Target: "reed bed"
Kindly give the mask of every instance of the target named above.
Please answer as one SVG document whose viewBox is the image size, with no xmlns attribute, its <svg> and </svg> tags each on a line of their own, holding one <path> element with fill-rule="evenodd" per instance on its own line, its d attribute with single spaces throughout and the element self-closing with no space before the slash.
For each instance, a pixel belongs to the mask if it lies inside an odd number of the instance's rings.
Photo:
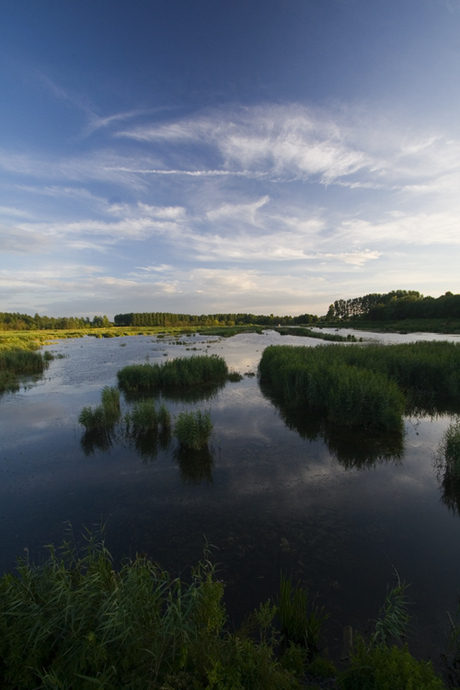
<svg viewBox="0 0 460 690">
<path fill-rule="evenodd" d="M 120 388 L 129 392 L 138 391 L 153 391 L 165 388 L 185 388 L 200 385 L 211 385 L 225 382 L 228 375 L 228 368 L 224 359 L 215 355 L 207 356 L 194 356 L 179 358 L 159 364 L 152 364 L 147 362 L 143 364 L 130 365 L 118 371 L 117 376 Z"/>
<path fill-rule="evenodd" d="M 227 618 L 223 600 L 224 584 L 217 579 L 207 550 L 203 559 L 192 571 L 190 584 L 186 584 L 144 557 L 126 560 L 118 573 L 103 540 L 89 535 L 84 549 L 73 548 L 71 540 L 64 542 L 61 551 L 49 546 L 49 558 L 41 565 L 35 565 L 24 559 L 18 562 L 17 577 L 7 573 L 0 580 L 0 685 L 5 690 L 21 690 L 69 688 L 130 688 L 134 690 L 196 688 L 250 688 L 254 690 L 289 690 L 299 686 L 296 677 L 281 666 L 276 656 L 276 636 L 267 634 L 262 642 L 226 629 Z M 261 638 L 270 622 L 262 621 L 259 628 Z"/>
<path fill-rule="evenodd" d="M 178 417 L 175 424 L 174 434 L 178 440 L 180 445 L 191 450 L 199 451 L 207 446 L 213 427 L 210 416 L 210 412 L 203 412 L 199 410 L 188 412 L 181 412 Z"/>
<path fill-rule="evenodd" d="M 0 350 L 0 392 L 18 390 L 19 386 L 20 377 L 25 376 L 38 375 L 42 374 L 49 365 L 49 361 L 53 359 L 51 353 L 46 352 L 43 354 L 26 348 L 15 349 Z"/>
<path fill-rule="evenodd" d="M 460 345 L 442 341 L 395 345 L 340 346 L 334 345 L 311 348 L 300 348 L 289 346 L 270 346 L 264 351 L 259 367 L 261 381 L 272 389 L 288 407 L 305 407 L 322 412 L 330 422 L 342 425 L 375 427 L 385 429 L 397 429 L 401 424 L 401 418 L 409 399 L 422 396 L 443 399 L 447 398 L 456 403 L 460 403 Z"/>
</svg>

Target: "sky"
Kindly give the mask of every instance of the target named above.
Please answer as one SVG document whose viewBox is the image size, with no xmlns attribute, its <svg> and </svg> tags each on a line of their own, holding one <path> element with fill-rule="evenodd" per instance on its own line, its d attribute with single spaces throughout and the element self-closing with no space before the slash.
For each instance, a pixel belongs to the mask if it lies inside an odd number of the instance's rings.
<svg viewBox="0 0 460 690">
<path fill-rule="evenodd" d="M 406 288 L 436 297 L 448 291 L 460 292 L 460 0 L 129 0 L 2 0 L 0 8 L 0 311 L 57 316 L 88 316 L 132 312 L 296 314 L 324 314 L 334 300 Z"/>
</svg>

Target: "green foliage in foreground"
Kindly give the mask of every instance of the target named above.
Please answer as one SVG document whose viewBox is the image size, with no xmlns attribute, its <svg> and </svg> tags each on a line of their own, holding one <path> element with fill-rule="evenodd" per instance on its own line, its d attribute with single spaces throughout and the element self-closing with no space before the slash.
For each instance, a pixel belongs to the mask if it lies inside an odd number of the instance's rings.
<svg viewBox="0 0 460 690">
<path fill-rule="evenodd" d="M 338 345 L 322 346 L 314 348 L 301 348 L 286 346 L 270 346 L 264 351 L 259 367 L 262 382 L 268 384 L 283 403 L 289 407 L 304 407 L 324 413 L 328 421 L 341 425 L 377 427 L 385 429 L 397 429 L 401 424 L 401 417 L 408 399 L 412 401 L 426 398 L 430 400 L 447 399 L 456 404 L 460 403 L 460 344 L 439 341 L 397 345 L 351 345 L 346 347 Z"/>
<path fill-rule="evenodd" d="M 228 375 L 228 367 L 223 357 L 213 356 L 195 356 L 179 358 L 159 364 L 153 364 L 147 363 L 127 366 L 117 372 L 119 386 L 125 391 L 151 391 L 169 387 L 174 388 L 213 384 L 225 381 Z"/>
<path fill-rule="evenodd" d="M 443 690 L 444 685 L 441 679 L 435 675 L 431 661 L 419 661 L 412 657 L 407 647 L 387 646 L 379 646 L 371 647 L 367 646 L 361 641 L 357 646 L 351 660 L 350 668 L 341 675 L 340 686 L 343 690 Z"/>
<path fill-rule="evenodd" d="M 292 580 L 282 575 L 280 585 L 280 593 L 278 601 L 278 610 L 281 623 L 281 629 L 286 640 L 305 647 L 310 657 L 318 651 L 319 640 L 322 627 L 328 617 L 322 610 L 310 603 L 308 591 L 298 583 L 293 585 Z"/>
<path fill-rule="evenodd" d="M 259 631 L 259 640 L 225 631 L 226 613 L 222 602 L 223 584 L 215 578 L 214 567 L 206 557 L 193 571 L 190 585 L 173 578 L 157 565 L 141 557 L 126 562 L 118 573 L 114 571 L 111 557 L 103 543 L 89 535 L 86 547 L 81 555 L 67 541 L 59 554 L 50 546 L 48 560 L 38 567 L 23 559 L 19 564 L 17 577 L 7 573 L 0 581 L 0 685 L 3 690 L 46 688 L 77 688 L 83 690 L 88 688 L 159 690 L 203 689 L 216 690 L 280 690 L 299 687 L 295 676 L 280 665 L 274 653 L 277 638 L 272 625 L 274 609 L 268 617 L 263 615 L 263 607 L 254 615 Z"/>
<path fill-rule="evenodd" d="M 191 450 L 199 450 L 207 446 L 213 427 L 209 412 L 203 412 L 198 410 L 189 412 L 181 412 L 176 420 L 174 432 L 176 437 L 181 445 Z"/>
<path fill-rule="evenodd" d="M 400 633 L 405 623 L 405 586 L 400 583 L 387 595 L 375 633 L 368 644 L 359 638 L 347 670 L 340 673 L 325 656 L 309 656 L 301 621 L 308 599 L 305 590 L 283 578 L 279 607 L 268 601 L 257 608 L 238 632 L 229 632 L 223 598 L 224 584 L 218 579 L 206 548 L 204 559 L 192 570 L 189 584 L 172 577 L 158 565 L 141 556 L 127 560 L 117 572 L 102 538 L 87 532 L 85 546 L 78 550 L 69 539 L 58 551 L 50 545 L 48 559 L 38 567 L 25 558 L 18 560 L 17 574 L 6 573 L 0 580 L 0 687 L 4 690 L 59 690 L 101 688 L 108 690 L 286 690 L 304 687 L 334 687 L 348 690 L 441 690 L 444 684 L 435 676 L 431 663 L 414 660 L 406 647 L 389 646 L 396 620 L 403 615 L 396 628 Z M 286 615 L 303 638 L 298 644 L 285 632 L 290 626 Z M 316 616 L 314 640 L 319 640 L 319 629 L 326 616 Z M 278 616 L 285 628 L 284 633 L 275 627 Z M 300 610 L 293 610 L 296 601 Z"/>
</svg>

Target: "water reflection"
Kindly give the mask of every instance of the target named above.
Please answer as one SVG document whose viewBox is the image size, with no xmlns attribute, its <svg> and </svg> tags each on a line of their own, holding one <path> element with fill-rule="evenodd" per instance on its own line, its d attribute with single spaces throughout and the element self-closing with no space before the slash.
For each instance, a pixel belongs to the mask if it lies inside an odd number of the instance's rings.
<svg viewBox="0 0 460 690">
<path fill-rule="evenodd" d="M 377 463 L 389 462 L 401 463 L 404 453 L 404 440 L 402 431 L 384 432 L 368 429 L 354 429 L 329 423 L 325 416 L 314 410 L 309 409 L 289 408 L 266 386 L 260 385 L 263 394 L 278 410 L 282 419 L 288 428 L 297 432 L 301 437 L 310 441 L 323 440 L 331 453 L 341 465 L 347 469 L 354 468 L 360 469 L 373 466 Z"/>
<path fill-rule="evenodd" d="M 215 399 L 220 391 L 221 391 L 227 383 L 225 382 L 217 384 L 195 386 L 192 388 L 164 388 L 160 391 L 155 392 L 149 391 L 149 393 L 123 390 L 123 394 L 126 402 L 137 402 L 149 398 L 157 400 L 163 399 L 171 402 L 188 403 L 206 402 Z"/>
<path fill-rule="evenodd" d="M 212 471 L 214 464 L 213 452 L 208 447 L 198 450 L 194 450 L 188 449 L 180 445 L 174 452 L 174 459 L 179 463 L 180 475 L 184 484 L 198 485 L 203 483 L 212 484 L 213 480 Z"/>
<path fill-rule="evenodd" d="M 442 477 L 440 487 L 442 492 L 441 501 L 454 515 L 460 515 L 460 478 L 457 476 L 447 468 L 446 468 Z"/>
<path fill-rule="evenodd" d="M 95 454 L 96 451 L 107 452 L 113 447 L 114 440 L 114 434 L 113 430 L 99 429 L 92 429 L 94 430 L 84 431 L 80 440 L 80 444 L 85 456 L 89 456 Z"/>
<path fill-rule="evenodd" d="M 126 432 L 126 436 L 132 443 L 135 450 L 144 462 L 155 460 L 159 450 L 167 450 L 171 442 L 171 432 L 169 428 L 163 428 L 158 432 L 152 429 L 145 431 L 133 430 L 130 432 Z"/>
</svg>

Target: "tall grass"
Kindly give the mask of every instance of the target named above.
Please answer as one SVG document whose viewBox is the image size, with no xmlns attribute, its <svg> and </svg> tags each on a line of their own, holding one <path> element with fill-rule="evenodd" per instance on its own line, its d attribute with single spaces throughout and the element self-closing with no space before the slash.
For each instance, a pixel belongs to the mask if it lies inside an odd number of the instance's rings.
<svg viewBox="0 0 460 690">
<path fill-rule="evenodd" d="M 109 431 L 118 421 L 120 417 L 120 395 L 117 388 L 108 386 L 103 388 L 101 395 L 101 404 L 95 408 L 85 406 L 80 413 L 78 420 L 81 425 L 84 426 L 87 432 L 94 432 Z"/>
<path fill-rule="evenodd" d="M 281 623 L 281 630 L 286 642 L 305 646 L 310 656 L 317 653 L 322 627 L 328 617 L 324 611 L 310 602 L 309 591 L 298 583 L 294 584 L 291 579 L 281 575 L 280 588 L 278 603 L 278 612 Z"/>
<path fill-rule="evenodd" d="M 17 576 L 6 574 L 0 579 L 0 684 L 3 690 L 64 689 L 116 688 L 178 690 L 187 688 L 275 690 L 287 690 L 298 686 L 295 677 L 281 667 L 275 656 L 275 640 L 258 641 L 226 631 L 226 612 L 222 600 L 224 584 L 215 578 L 215 570 L 207 555 L 193 570 L 190 584 L 185 584 L 142 556 L 126 561 L 117 573 L 103 539 L 88 535 L 87 544 L 81 552 L 65 541 L 61 551 L 49 546 L 49 557 L 41 566 L 34 565 L 26 559 L 19 561 Z"/>
<path fill-rule="evenodd" d="M 44 354 L 32 351 L 31 349 L 5 349 L 0 351 L 0 392 L 18 390 L 21 376 L 26 376 L 42 374 L 48 366 L 50 360 L 54 358 L 48 353 Z"/>
<path fill-rule="evenodd" d="M 118 384 L 123 390 L 132 391 L 153 391 L 165 388 L 183 388 L 191 386 L 215 384 L 225 381 L 228 375 L 228 369 L 224 359 L 215 355 L 209 356 L 195 356 L 180 358 L 158 364 L 145 363 L 136 365 L 130 365 L 117 372 Z"/>
<path fill-rule="evenodd" d="M 181 412 L 178 417 L 175 424 L 174 434 L 178 440 L 180 445 L 191 450 L 199 450 L 207 446 L 213 427 L 210 416 L 210 412 L 203 412 L 199 410 L 188 412 Z"/>
<path fill-rule="evenodd" d="M 329 421 L 339 424 L 395 429 L 401 425 L 401 416 L 405 409 L 408 397 L 413 399 L 428 396 L 432 399 L 448 398 L 456 403 L 460 404 L 460 344 L 439 341 L 397 345 L 340 346 L 336 345 L 302 348 L 286 346 L 270 346 L 264 351 L 259 367 L 262 382 L 269 385 L 287 406 L 300 406 L 321 411 Z"/>
</svg>

